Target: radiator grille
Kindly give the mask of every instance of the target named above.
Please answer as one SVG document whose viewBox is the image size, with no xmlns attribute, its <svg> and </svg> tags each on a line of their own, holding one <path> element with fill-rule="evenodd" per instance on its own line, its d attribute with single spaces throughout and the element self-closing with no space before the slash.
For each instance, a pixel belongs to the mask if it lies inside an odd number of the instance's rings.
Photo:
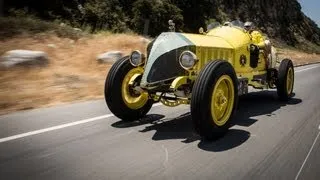
<svg viewBox="0 0 320 180">
<path fill-rule="evenodd" d="M 196 54 L 199 60 L 199 61 L 196 68 L 198 72 L 210 61 L 215 60 L 221 59 L 222 60 L 226 60 L 232 64 L 233 64 L 232 59 L 233 61 L 233 51 L 230 49 L 224 49 L 205 47 L 197 47 L 196 50 Z"/>
</svg>

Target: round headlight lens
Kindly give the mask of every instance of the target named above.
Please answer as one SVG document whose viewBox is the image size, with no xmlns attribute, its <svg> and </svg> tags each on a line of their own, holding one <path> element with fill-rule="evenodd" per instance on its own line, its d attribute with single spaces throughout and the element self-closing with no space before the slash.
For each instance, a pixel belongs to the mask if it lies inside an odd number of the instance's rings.
<svg viewBox="0 0 320 180">
<path fill-rule="evenodd" d="M 195 66 L 197 59 L 196 55 L 193 52 L 189 51 L 184 51 L 180 56 L 179 63 L 180 61 L 180 64 L 183 68 L 188 70 Z"/>
<path fill-rule="evenodd" d="M 140 51 L 136 50 L 137 51 L 133 51 L 130 56 L 130 62 L 132 65 L 136 67 L 142 65 L 144 63 L 144 59 L 143 55 Z"/>
</svg>

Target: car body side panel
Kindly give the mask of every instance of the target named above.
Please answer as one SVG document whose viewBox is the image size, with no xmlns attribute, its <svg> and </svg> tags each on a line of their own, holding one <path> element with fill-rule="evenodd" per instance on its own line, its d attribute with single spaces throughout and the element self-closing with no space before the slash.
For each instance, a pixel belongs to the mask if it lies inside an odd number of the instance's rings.
<svg viewBox="0 0 320 180">
<path fill-rule="evenodd" d="M 199 60 L 199 61 L 195 69 L 198 73 L 208 61 L 220 59 L 226 60 L 233 65 L 237 74 L 244 73 L 252 72 L 258 69 L 256 68 L 254 69 L 250 67 L 250 54 L 248 46 L 251 42 L 250 35 L 244 30 L 239 28 L 226 26 L 222 26 L 211 30 L 208 34 L 204 35 L 188 34 L 182 34 L 185 36 L 196 45 L 196 54 Z M 262 66 L 261 61 L 259 68 L 260 70 Z M 244 59 L 242 63 L 241 58 Z"/>
</svg>

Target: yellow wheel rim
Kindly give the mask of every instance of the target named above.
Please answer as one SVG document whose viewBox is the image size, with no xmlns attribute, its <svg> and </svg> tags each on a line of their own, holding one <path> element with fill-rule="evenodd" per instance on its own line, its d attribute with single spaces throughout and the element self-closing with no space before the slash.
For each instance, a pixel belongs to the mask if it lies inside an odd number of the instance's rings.
<svg viewBox="0 0 320 180">
<path fill-rule="evenodd" d="M 234 87 L 232 79 L 228 75 L 224 75 L 219 78 L 214 87 L 213 94 L 212 92 L 211 107 L 211 113 L 214 123 L 219 126 L 223 126 L 229 119 L 231 115 L 233 108 L 235 96 L 234 91 Z"/>
<path fill-rule="evenodd" d="M 130 70 L 125 77 L 122 83 L 122 97 L 125 104 L 131 109 L 139 109 L 141 108 L 147 103 L 148 99 L 148 94 L 149 93 L 145 92 L 138 94 L 133 93 L 133 91 L 132 87 L 130 87 L 129 83 L 132 77 L 138 74 L 140 74 L 140 76 L 143 72 L 143 69 L 139 68 L 135 68 L 131 70 Z"/>
<path fill-rule="evenodd" d="M 294 74 L 293 76 L 293 70 L 291 66 L 288 70 L 287 77 L 287 85 L 286 83 L 287 87 L 287 93 L 290 94 L 291 94 L 293 89 L 293 85 L 294 77 L 293 78 Z"/>
</svg>

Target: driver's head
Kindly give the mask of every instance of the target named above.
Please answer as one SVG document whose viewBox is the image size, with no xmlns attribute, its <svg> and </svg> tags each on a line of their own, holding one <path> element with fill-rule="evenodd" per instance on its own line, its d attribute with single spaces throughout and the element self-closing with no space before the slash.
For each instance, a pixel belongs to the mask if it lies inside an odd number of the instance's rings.
<svg viewBox="0 0 320 180">
<path fill-rule="evenodd" d="M 244 27 L 247 31 L 252 31 L 253 29 L 253 23 L 251 22 L 245 22 Z"/>
<path fill-rule="evenodd" d="M 222 25 L 227 26 L 231 25 L 230 24 L 230 23 L 231 22 L 227 21 Z"/>
</svg>

